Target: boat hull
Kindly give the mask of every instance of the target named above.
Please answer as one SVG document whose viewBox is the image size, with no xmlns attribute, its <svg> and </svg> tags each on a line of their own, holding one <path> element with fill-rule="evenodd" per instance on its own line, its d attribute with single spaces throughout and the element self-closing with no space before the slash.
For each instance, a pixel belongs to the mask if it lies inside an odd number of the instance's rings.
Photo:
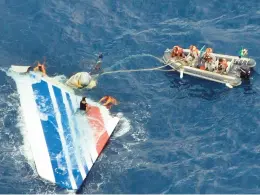
<svg viewBox="0 0 260 195">
<path fill-rule="evenodd" d="M 202 70 L 198 68 L 197 69 L 197 64 L 193 65 L 190 64 L 181 59 L 172 58 L 171 55 L 172 50 L 168 49 L 164 52 L 163 60 L 164 64 L 168 65 L 173 69 L 181 73 L 208 80 L 216 82 L 225 84 L 231 86 L 238 86 L 242 83 L 242 79 L 240 77 L 240 72 L 238 71 L 240 67 L 244 66 L 248 66 L 250 68 L 255 67 L 256 63 L 253 59 L 245 58 L 240 58 L 235 56 L 231 56 L 219 54 L 213 54 L 215 55 L 217 59 L 224 58 L 226 58 L 229 64 L 230 68 L 229 73 L 223 74 L 221 74 L 216 71 L 212 71 Z M 189 49 L 184 49 L 184 53 L 187 57 L 188 52 L 189 54 Z"/>
</svg>

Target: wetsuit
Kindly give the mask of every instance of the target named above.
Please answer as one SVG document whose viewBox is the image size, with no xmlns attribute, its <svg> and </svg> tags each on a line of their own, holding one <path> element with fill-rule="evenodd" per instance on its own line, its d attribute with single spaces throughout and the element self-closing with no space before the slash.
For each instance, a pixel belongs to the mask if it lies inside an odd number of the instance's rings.
<svg viewBox="0 0 260 195">
<path fill-rule="evenodd" d="M 87 104 L 86 103 L 84 100 L 81 100 L 80 105 L 80 110 L 86 111 Z"/>
</svg>

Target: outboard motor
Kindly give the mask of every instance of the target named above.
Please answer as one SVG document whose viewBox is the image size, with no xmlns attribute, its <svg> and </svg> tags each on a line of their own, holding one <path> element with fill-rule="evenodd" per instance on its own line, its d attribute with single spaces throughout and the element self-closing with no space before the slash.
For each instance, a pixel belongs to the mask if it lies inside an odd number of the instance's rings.
<svg viewBox="0 0 260 195">
<path fill-rule="evenodd" d="M 250 74 L 251 72 L 249 67 L 247 66 L 241 66 L 240 69 L 240 78 L 245 79 L 249 79 L 250 78 Z"/>
</svg>

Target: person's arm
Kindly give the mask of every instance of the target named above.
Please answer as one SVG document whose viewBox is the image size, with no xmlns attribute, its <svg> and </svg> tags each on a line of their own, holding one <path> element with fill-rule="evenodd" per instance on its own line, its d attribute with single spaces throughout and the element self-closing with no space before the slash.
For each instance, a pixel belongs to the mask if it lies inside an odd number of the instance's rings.
<svg viewBox="0 0 260 195">
<path fill-rule="evenodd" d="M 101 98 L 99 101 L 99 103 L 103 103 L 101 102 L 103 101 L 107 98 L 105 97 Z"/>
<path fill-rule="evenodd" d="M 110 101 L 106 101 L 103 105 L 104 106 L 106 106 L 111 103 Z"/>
<path fill-rule="evenodd" d="M 45 66 L 42 67 L 42 72 L 45 77 L 46 75 L 46 73 Z"/>
</svg>

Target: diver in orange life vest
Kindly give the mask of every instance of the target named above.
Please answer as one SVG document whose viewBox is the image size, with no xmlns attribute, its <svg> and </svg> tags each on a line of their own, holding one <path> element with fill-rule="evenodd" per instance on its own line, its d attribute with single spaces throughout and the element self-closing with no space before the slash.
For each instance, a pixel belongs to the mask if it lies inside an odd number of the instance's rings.
<svg viewBox="0 0 260 195">
<path fill-rule="evenodd" d="M 86 102 L 86 97 L 82 97 L 82 100 L 80 102 L 80 110 L 82 110 L 88 112 L 90 108 L 89 104 Z"/>
<path fill-rule="evenodd" d="M 114 98 L 110 96 L 105 96 L 99 100 L 99 102 L 104 104 L 102 105 L 105 106 L 109 109 L 111 109 L 112 105 L 118 105 L 118 101 Z"/>
<path fill-rule="evenodd" d="M 39 62 L 38 60 L 37 65 L 34 69 L 34 71 L 38 71 L 43 73 L 44 77 L 46 75 L 46 71 L 44 63 L 43 64 L 39 63 Z"/>
<path fill-rule="evenodd" d="M 185 57 L 183 51 L 183 49 L 182 48 L 178 46 L 174 46 L 172 50 L 171 57 Z"/>
</svg>

